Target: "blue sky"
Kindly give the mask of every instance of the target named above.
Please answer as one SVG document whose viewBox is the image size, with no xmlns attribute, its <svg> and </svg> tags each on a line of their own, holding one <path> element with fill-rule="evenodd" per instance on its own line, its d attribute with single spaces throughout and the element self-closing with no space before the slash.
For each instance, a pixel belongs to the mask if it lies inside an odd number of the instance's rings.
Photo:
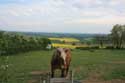
<svg viewBox="0 0 125 83">
<path fill-rule="evenodd" d="M 113 25 L 118 24 L 125 24 L 125 0 L 0 0 L 0 30 L 19 31 L 23 31 L 42 32 L 57 32 L 76 33 L 109 33 L 112 28 Z"/>
</svg>

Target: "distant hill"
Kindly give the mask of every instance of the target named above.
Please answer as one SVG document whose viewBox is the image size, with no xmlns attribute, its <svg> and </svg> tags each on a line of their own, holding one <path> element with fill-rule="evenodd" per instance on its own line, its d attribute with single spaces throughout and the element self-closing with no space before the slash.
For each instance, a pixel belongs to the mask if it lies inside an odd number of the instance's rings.
<svg viewBox="0 0 125 83">
<path fill-rule="evenodd" d="M 54 37 L 54 38 L 56 37 L 59 38 L 57 37 L 61 38 L 65 37 L 72 38 L 76 38 L 80 40 L 86 38 L 92 38 L 98 35 L 101 35 L 99 34 L 88 34 L 84 33 L 86 34 L 76 33 L 55 33 L 41 32 L 7 32 L 10 33 L 15 33 L 23 35 L 34 36 L 40 37 L 39 36 L 45 37 L 49 38 L 47 37 L 51 38 L 49 37 Z M 105 35 L 107 34 L 102 34 Z"/>
</svg>

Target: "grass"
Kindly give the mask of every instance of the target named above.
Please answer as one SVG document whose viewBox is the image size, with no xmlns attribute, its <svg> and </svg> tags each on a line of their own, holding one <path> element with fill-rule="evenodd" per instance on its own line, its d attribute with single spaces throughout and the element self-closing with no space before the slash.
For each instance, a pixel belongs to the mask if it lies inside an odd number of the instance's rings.
<svg viewBox="0 0 125 83">
<path fill-rule="evenodd" d="M 86 50 L 73 50 L 72 53 L 72 60 L 70 68 L 71 69 L 73 70 L 75 75 L 75 79 L 81 79 L 81 80 L 89 78 L 94 78 L 106 80 L 117 79 L 125 79 L 125 51 L 123 50 L 96 50 L 93 52 Z M 4 77 L 7 76 L 8 82 L 9 83 L 27 83 L 28 77 L 29 77 L 28 74 L 33 71 L 50 71 L 50 62 L 53 51 L 34 51 L 32 52 L 24 53 L 15 55 L 7 56 L 1 56 L 0 59 L 1 64 L 7 64 L 8 66 L 7 70 L 3 71 L 2 69 L 0 72 L 4 72 L 3 77 L 3 78 L 5 81 Z M 17 79 L 21 77 L 22 75 L 22 79 Z M 6 61 L 6 62 L 3 61 L 7 60 Z"/>
</svg>

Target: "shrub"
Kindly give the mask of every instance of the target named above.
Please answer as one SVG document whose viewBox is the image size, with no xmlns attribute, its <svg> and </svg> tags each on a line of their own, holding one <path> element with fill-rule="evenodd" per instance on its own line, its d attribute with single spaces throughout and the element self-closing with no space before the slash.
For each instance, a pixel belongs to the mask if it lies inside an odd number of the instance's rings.
<svg viewBox="0 0 125 83">
<path fill-rule="evenodd" d="M 114 49 L 114 47 L 112 46 L 106 46 L 106 49 Z"/>
<path fill-rule="evenodd" d="M 89 50 L 91 48 L 89 47 L 76 47 L 76 49 L 85 50 Z"/>
<path fill-rule="evenodd" d="M 99 49 L 99 46 L 93 46 L 91 47 L 76 47 L 76 49 L 85 50 L 95 49 Z"/>
</svg>

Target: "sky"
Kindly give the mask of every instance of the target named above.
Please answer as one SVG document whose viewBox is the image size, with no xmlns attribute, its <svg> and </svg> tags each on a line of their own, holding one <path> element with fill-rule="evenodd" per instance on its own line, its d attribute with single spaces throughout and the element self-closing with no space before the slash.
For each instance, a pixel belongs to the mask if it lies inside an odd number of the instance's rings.
<svg viewBox="0 0 125 83">
<path fill-rule="evenodd" d="M 0 30 L 14 31 L 37 32 L 53 32 L 72 33 L 110 33 L 111 29 L 112 29 L 113 25 L 118 24 L 125 24 L 125 0 L 0 0 Z"/>
</svg>

